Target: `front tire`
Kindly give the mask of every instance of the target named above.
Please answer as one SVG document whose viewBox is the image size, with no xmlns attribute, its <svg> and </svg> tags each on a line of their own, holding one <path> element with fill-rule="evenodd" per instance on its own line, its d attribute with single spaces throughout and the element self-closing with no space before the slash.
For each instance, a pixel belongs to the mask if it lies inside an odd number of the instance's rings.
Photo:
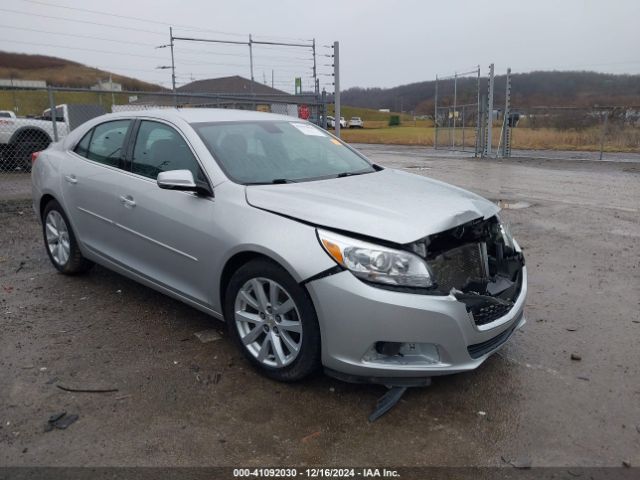
<svg viewBox="0 0 640 480">
<path fill-rule="evenodd" d="M 55 268 L 63 274 L 72 275 L 82 273 L 88 271 L 94 263 L 84 258 L 81 253 L 69 221 L 63 209 L 57 201 L 51 200 L 45 207 L 42 218 L 43 234 L 47 253 Z"/>
<path fill-rule="evenodd" d="M 226 289 L 224 311 L 230 334 L 251 364 L 263 374 L 273 379 L 284 382 L 291 382 L 303 379 L 317 370 L 320 365 L 320 333 L 316 313 L 308 293 L 281 267 L 265 258 L 248 262 L 234 273 Z"/>
</svg>

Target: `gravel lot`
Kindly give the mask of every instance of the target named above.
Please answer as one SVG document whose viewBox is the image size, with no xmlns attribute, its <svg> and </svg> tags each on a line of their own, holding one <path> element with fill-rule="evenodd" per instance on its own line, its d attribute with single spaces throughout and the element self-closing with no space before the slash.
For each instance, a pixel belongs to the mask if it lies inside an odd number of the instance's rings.
<svg viewBox="0 0 640 480">
<path fill-rule="evenodd" d="M 640 161 L 610 161 L 525 159 L 504 161 L 466 159 L 452 155 L 436 157 L 431 149 L 366 145 L 361 149 L 378 163 L 437 178 L 519 207 L 503 211 L 526 255 L 529 272 L 528 324 L 500 351 L 474 372 L 436 379 L 430 388 L 410 390 L 396 408 L 372 425 L 366 419 L 383 388 L 344 384 L 321 375 L 296 386 L 274 383 L 255 373 L 226 338 L 202 344 L 193 333 L 212 328 L 224 333 L 223 323 L 98 266 L 83 277 L 68 278 L 56 273 L 45 254 L 39 224 L 27 202 L 0 204 L 0 465 L 132 466 L 153 465 L 390 465 L 403 466 L 422 465 L 491 466 L 528 460 L 535 466 L 621 466 L 623 461 L 640 466 L 640 213 Z M 80 415 L 78 421 L 65 430 L 43 431 L 49 415 L 61 411 Z M 110 393 L 72 393 L 58 388 L 118 389 Z"/>
</svg>

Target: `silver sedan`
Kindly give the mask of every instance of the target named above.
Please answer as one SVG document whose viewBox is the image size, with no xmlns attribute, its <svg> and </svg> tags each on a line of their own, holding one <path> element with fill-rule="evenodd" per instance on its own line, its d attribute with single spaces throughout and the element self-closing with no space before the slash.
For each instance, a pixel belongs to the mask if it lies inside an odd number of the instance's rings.
<svg viewBox="0 0 640 480">
<path fill-rule="evenodd" d="M 498 206 L 470 192 L 427 178 L 375 165 L 355 150 L 319 127 L 295 118 L 256 112 L 203 109 L 120 112 L 95 118 L 34 157 L 32 178 L 34 208 L 42 222 L 46 250 L 55 268 L 66 275 L 87 272 L 95 262 L 227 322 L 230 334 L 252 364 L 271 378 L 286 382 L 300 379 L 323 367 L 327 373 L 346 380 L 415 385 L 432 376 L 475 369 L 525 323 L 523 308 L 528 284 L 522 251 L 498 216 Z"/>
</svg>

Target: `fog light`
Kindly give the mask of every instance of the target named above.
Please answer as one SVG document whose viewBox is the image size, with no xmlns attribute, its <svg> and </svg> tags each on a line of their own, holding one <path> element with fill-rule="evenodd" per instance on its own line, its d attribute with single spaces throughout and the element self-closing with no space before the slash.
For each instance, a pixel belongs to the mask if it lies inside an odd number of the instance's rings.
<svg viewBox="0 0 640 480">
<path fill-rule="evenodd" d="M 398 355 L 403 344 L 399 342 L 376 342 L 375 349 L 379 354 L 389 356 L 393 356 Z"/>
<path fill-rule="evenodd" d="M 428 343 L 390 342 L 380 341 L 374 344 L 366 353 L 363 357 L 363 361 L 371 363 L 391 364 L 400 365 L 432 365 L 440 363 L 440 357 L 437 345 Z"/>
</svg>

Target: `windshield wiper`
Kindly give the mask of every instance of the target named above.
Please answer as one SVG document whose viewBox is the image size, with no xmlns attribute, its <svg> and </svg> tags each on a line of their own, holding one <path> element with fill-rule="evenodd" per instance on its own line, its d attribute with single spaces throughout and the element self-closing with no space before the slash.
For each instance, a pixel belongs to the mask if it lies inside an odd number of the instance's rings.
<svg viewBox="0 0 640 480">
<path fill-rule="evenodd" d="M 296 181 L 294 180 L 282 178 L 278 178 L 271 181 L 272 184 L 279 184 L 296 183 Z"/>
<path fill-rule="evenodd" d="M 370 173 L 374 173 L 370 171 L 361 171 L 359 172 L 344 172 L 337 174 L 335 178 L 341 178 L 351 176 L 360 175 Z"/>
<path fill-rule="evenodd" d="M 280 184 L 297 183 L 297 181 L 295 180 L 288 179 L 282 178 L 278 178 L 270 181 L 258 182 L 250 182 L 243 184 L 246 185 L 263 185 L 276 184 Z"/>
</svg>

